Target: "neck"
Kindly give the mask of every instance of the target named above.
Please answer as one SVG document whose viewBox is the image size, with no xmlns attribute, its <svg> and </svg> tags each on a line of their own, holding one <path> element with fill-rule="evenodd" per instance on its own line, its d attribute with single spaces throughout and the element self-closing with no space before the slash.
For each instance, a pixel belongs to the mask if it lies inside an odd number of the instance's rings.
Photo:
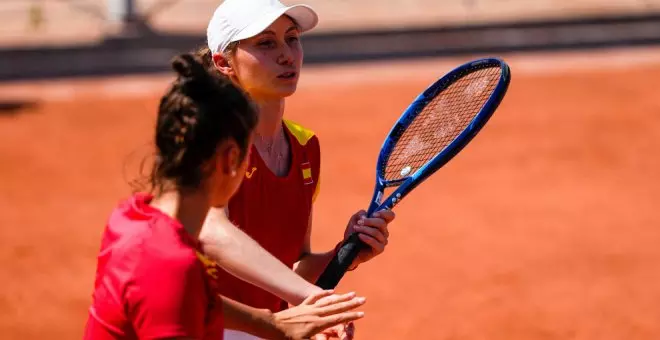
<svg viewBox="0 0 660 340">
<path fill-rule="evenodd" d="M 276 99 L 263 100 L 257 101 L 257 103 L 259 110 L 259 121 L 255 131 L 265 139 L 275 138 L 281 132 L 282 126 L 282 121 L 285 104 L 285 100 L 281 97 Z"/>
<path fill-rule="evenodd" d="M 167 215 L 179 221 L 187 232 L 197 240 L 203 224 L 210 208 L 210 204 L 208 196 L 205 192 L 201 191 L 190 192 L 178 191 L 170 191 L 162 194 L 152 200 L 151 205 L 160 210 Z"/>
</svg>

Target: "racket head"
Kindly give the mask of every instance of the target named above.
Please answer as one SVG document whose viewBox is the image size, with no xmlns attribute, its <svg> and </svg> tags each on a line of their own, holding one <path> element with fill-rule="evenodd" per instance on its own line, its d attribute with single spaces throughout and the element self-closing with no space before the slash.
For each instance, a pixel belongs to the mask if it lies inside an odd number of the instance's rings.
<svg viewBox="0 0 660 340">
<path fill-rule="evenodd" d="M 441 78 L 421 93 L 405 111 L 390 131 L 382 147 L 378 158 L 376 174 L 376 189 L 367 213 L 371 216 L 376 210 L 391 209 L 418 185 L 455 156 L 480 130 L 496 110 L 507 91 L 510 80 L 510 69 L 501 59 L 488 58 L 473 61 L 460 66 Z M 468 116 L 447 122 L 460 122 L 452 130 L 439 130 L 447 124 L 446 116 L 433 116 L 426 124 L 436 129 L 419 141 L 426 143 L 435 139 L 434 132 L 441 131 L 443 143 L 436 145 L 428 151 L 411 141 L 415 134 L 409 131 L 429 132 L 418 127 L 416 131 L 415 124 L 424 124 L 418 119 L 429 114 L 430 103 L 436 107 L 444 94 L 450 93 L 453 99 L 445 104 L 451 104 L 448 108 L 454 111 L 461 110 L 464 99 L 451 91 L 456 87 L 470 95 L 485 95 L 475 100 L 468 100 L 475 105 L 465 110 Z M 358 233 L 354 233 L 344 242 L 319 278 L 316 283 L 321 288 L 328 289 L 335 288 L 360 251 L 366 245 L 358 238 Z M 477 74 L 481 70 L 489 70 L 491 77 L 474 85 L 462 84 L 471 75 Z M 408 165 L 392 160 L 403 160 L 408 156 L 423 155 Z M 382 194 L 387 187 L 397 187 L 381 204 Z M 406 145 L 414 145 L 408 150 L 406 155 Z"/>
<path fill-rule="evenodd" d="M 368 211 L 369 216 L 377 210 L 390 209 L 400 201 L 404 196 L 450 160 L 468 144 L 487 122 L 498 107 L 507 91 L 510 81 L 510 68 L 503 60 L 496 58 L 483 58 L 466 63 L 456 68 L 432 84 L 416 98 L 402 114 L 385 139 L 378 157 L 376 173 L 376 185 L 373 198 Z M 386 187 L 398 187 L 385 201 L 380 203 Z"/>
</svg>

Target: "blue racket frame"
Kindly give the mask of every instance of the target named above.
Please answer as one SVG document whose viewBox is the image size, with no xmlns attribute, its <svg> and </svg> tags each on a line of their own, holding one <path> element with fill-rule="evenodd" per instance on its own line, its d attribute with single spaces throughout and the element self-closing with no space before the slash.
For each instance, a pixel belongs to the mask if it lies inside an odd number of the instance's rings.
<svg viewBox="0 0 660 340">
<path fill-rule="evenodd" d="M 431 85 L 415 99 L 403 113 L 390 131 L 381 148 L 376 167 L 376 183 L 373 196 L 366 215 L 371 216 L 376 212 L 382 210 L 389 210 L 393 208 L 416 187 L 448 162 L 468 144 L 487 122 L 497 109 L 508 89 L 510 81 L 510 68 L 503 60 L 496 58 L 483 58 L 466 63 L 451 71 Z M 382 174 L 393 149 L 403 132 L 413 121 L 430 100 L 436 97 L 438 93 L 446 88 L 465 73 L 474 70 L 498 65 L 501 69 L 501 76 L 491 95 L 479 112 L 465 129 L 443 150 L 430 161 L 413 173 L 406 177 L 391 181 L 384 180 Z M 315 284 L 324 289 L 334 289 L 364 245 L 355 232 L 341 247 Z M 399 186 L 382 203 L 381 201 L 385 188 Z"/>
</svg>

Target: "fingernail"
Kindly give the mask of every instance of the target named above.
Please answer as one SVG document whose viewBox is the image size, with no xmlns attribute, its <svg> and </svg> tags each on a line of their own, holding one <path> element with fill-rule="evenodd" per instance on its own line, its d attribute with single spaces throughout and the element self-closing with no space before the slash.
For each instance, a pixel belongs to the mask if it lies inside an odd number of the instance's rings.
<svg viewBox="0 0 660 340">
<path fill-rule="evenodd" d="M 379 217 L 382 215 L 378 212 L 377 211 L 376 213 L 372 215 L 375 217 Z"/>
<path fill-rule="evenodd" d="M 366 300 L 366 298 L 362 297 L 361 297 L 356 300 L 360 303 L 364 303 Z"/>
<path fill-rule="evenodd" d="M 358 317 L 362 317 L 366 314 L 363 312 L 358 312 L 357 315 Z"/>
</svg>

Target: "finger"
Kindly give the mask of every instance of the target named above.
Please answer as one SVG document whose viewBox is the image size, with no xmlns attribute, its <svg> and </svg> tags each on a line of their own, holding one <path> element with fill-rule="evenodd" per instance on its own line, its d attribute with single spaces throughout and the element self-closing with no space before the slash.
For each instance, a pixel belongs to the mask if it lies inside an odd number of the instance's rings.
<svg viewBox="0 0 660 340">
<path fill-rule="evenodd" d="M 386 220 L 383 219 L 378 217 L 372 217 L 370 218 L 366 218 L 359 220 L 357 224 L 367 226 L 374 227 L 379 229 L 383 229 L 387 228 L 387 224 Z"/>
<path fill-rule="evenodd" d="M 335 294 L 321 298 L 314 303 L 315 306 L 319 307 L 323 307 L 337 303 L 342 302 L 349 301 L 354 298 L 355 298 L 356 294 L 355 292 L 351 292 L 345 294 L 339 295 Z"/>
<path fill-rule="evenodd" d="M 348 326 L 347 325 L 341 324 L 336 326 L 332 329 L 335 329 L 336 331 L 336 337 L 340 339 L 345 338 L 346 330 L 344 329 Z"/>
<path fill-rule="evenodd" d="M 374 238 L 368 235 L 361 233 L 359 235 L 360 240 L 361 240 L 365 243 L 371 247 L 374 252 L 374 253 L 379 254 L 383 252 L 385 247 L 385 244 L 380 242 Z"/>
<path fill-rule="evenodd" d="M 334 291 L 332 290 L 323 290 L 311 294 L 300 304 L 303 305 L 312 305 L 316 303 L 319 300 L 325 297 L 333 295 Z"/>
<path fill-rule="evenodd" d="M 396 216 L 394 212 L 390 210 L 380 210 L 372 215 L 372 217 L 381 218 L 385 220 L 388 223 L 392 222 L 395 218 Z"/>
<path fill-rule="evenodd" d="M 346 312 L 354 309 L 362 305 L 366 302 L 366 298 L 362 297 L 356 297 L 348 301 L 337 302 L 329 305 L 317 308 L 315 312 L 316 315 L 323 316 L 340 313 Z"/>
<path fill-rule="evenodd" d="M 358 226 L 366 226 L 374 228 L 376 228 L 382 232 L 386 237 L 389 237 L 388 225 L 386 221 L 384 219 L 378 218 L 367 218 L 363 220 L 359 224 L 358 222 Z"/>
<path fill-rule="evenodd" d="M 377 221 L 374 221 L 376 223 L 371 223 L 372 221 L 366 221 L 365 225 L 378 228 L 385 236 L 387 238 L 391 237 L 390 236 L 389 222 L 385 219 L 377 217 L 376 216 Z"/>
<path fill-rule="evenodd" d="M 360 233 L 362 235 L 366 235 L 370 236 L 375 239 L 380 243 L 384 245 L 386 245 L 388 241 L 386 236 L 382 233 L 382 231 L 376 228 L 363 226 L 358 226 L 357 228 L 356 226 L 356 231 Z"/>
<path fill-rule="evenodd" d="M 354 338 L 355 332 L 355 324 L 352 322 L 351 322 L 344 328 L 344 332 L 340 339 L 345 340 L 351 340 Z"/>
<path fill-rule="evenodd" d="M 326 316 L 318 320 L 317 320 L 316 324 L 314 328 L 316 332 L 318 332 L 326 328 L 332 327 L 339 324 L 348 322 L 355 321 L 364 317 L 364 312 L 346 312 L 343 313 Z"/>
<path fill-rule="evenodd" d="M 347 339 L 348 335 L 348 330 L 350 329 L 350 325 L 353 323 L 350 323 L 346 324 L 341 324 L 337 326 L 336 326 L 332 329 L 337 329 L 337 337 L 340 339 Z"/>
<path fill-rule="evenodd" d="M 338 338 L 340 335 L 344 330 L 344 324 L 339 324 L 327 329 L 326 329 L 321 333 L 329 339 L 332 338 Z"/>
<path fill-rule="evenodd" d="M 365 217 L 366 217 L 366 211 L 362 210 L 360 210 L 351 217 L 351 221 L 353 225 L 354 224 L 358 222 L 357 221 Z"/>
</svg>

